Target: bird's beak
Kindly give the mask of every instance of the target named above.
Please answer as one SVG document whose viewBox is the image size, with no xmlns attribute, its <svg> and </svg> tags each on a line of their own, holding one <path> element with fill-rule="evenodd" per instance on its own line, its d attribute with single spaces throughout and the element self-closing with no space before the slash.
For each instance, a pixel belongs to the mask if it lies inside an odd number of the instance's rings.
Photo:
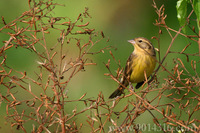
<svg viewBox="0 0 200 133">
<path fill-rule="evenodd" d="M 128 40 L 129 43 L 134 44 L 135 44 L 135 41 L 133 40 Z"/>
</svg>

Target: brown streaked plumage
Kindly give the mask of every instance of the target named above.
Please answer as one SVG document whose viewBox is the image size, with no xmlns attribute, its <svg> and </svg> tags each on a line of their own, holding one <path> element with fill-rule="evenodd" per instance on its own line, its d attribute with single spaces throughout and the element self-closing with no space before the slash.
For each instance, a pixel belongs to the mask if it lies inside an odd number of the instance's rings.
<svg viewBox="0 0 200 133">
<path fill-rule="evenodd" d="M 130 83 L 137 83 L 136 87 L 134 88 L 138 89 L 141 85 L 143 85 L 145 78 L 145 73 L 148 78 L 151 75 L 155 67 L 156 63 L 156 55 L 154 47 L 148 39 L 141 37 L 139 37 L 132 40 L 127 41 L 132 44 L 134 46 L 134 50 L 130 56 L 129 57 L 127 61 L 123 75 L 120 81 L 121 85 L 111 94 L 109 98 L 114 98 L 121 95 L 123 92 L 125 88 L 123 87 L 127 87 Z"/>
</svg>

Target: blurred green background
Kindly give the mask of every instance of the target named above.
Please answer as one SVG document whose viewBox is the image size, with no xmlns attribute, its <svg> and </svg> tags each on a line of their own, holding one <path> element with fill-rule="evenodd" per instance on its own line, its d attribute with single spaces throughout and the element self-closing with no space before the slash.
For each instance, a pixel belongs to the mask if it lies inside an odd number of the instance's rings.
<svg viewBox="0 0 200 133">
<path fill-rule="evenodd" d="M 153 42 L 154 47 L 158 47 L 155 39 L 151 40 L 152 36 L 158 36 L 158 28 L 154 24 L 157 17 L 155 10 L 152 6 L 152 0 L 62 0 L 64 1 L 57 0 L 58 3 L 66 5 L 64 6 L 57 6 L 54 12 L 53 16 L 65 16 L 75 20 L 80 13 L 84 12 L 85 7 L 89 7 L 89 12 L 92 18 L 87 20 L 90 22 L 89 28 L 93 28 L 97 31 L 103 31 L 106 37 L 110 38 L 110 42 L 102 41 L 95 48 L 102 48 L 108 45 L 114 46 L 118 50 L 112 50 L 113 54 L 116 58 L 116 60 L 120 60 L 122 66 L 124 66 L 128 57 L 133 50 L 133 46 L 126 41 L 138 37 L 145 37 Z M 69 90 L 69 99 L 77 99 L 85 93 L 87 93 L 86 97 L 97 97 L 100 91 L 106 98 L 118 87 L 117 83 L 105 76 L 104 73 L 108 73 L 104 63 L 107 63 L 108 59 L 111 59 L 111 68 L 115 71 L 118 67 L 114 62 L 109 54 L 109 51 L 105 51 L 105 53 L 99 54 L 91 57 L 95 63 L 96 61 L 98 66 L 89 66 L 85 68 L 86 71 L 82 72 L 75 76 L 68 86 Z M 7 65 L 19 71 L 26 71 L 29 77 L 34 77 L 34 71 L 37 71 L 37 59 L 33 52 L 20 48 L 17 49 L 13 48 L 6 51 L 7 59 Z M 6 22 L 10 22 L 19 16 L 25 11 L 28 10 L 28 4 L 27 0 L 0 0 L 0 16 L 4 16 Z M 163 3 L 165 6 L 165 14 L 167 14 L 166 22 L 168 26 L 176 30 L 180 29 L 176 15 L 176 0 L 156 0 L 157 6 L 160 7 Z M 11 129 L 9 124 L 4 119 L 6 114 L 5 111 L 6 106 L 3 102 L 0 107 L 0 132 L 19 132 L 14 129 Z M 167 32 L 163 28 L 163 33 L 161 37 L 161 58 L 163 57 L 170 43 L 171 39 Z M 170 54 L 165 61 L 167 65 L 168 70 L 171 70 L 174 64 L 172 59 L 177 57 L 182 58 L 188 70 L 192 70 L 189 62 L 186 62 L 186 57 L 175 54 Z M 179 52 L 191 41 L 179 36 L 174 43 L 172 50 Z M 80 110 L 84 108 L 84 106 L 78 103 L 67 105 L 69 109 L 69 114 L 76 106 Z M 50 46 L 52 46 L 56 43 L 58 35 L 55 33 L 51 33 L 55 37 L 48 38 L 48 42 L 51 42 Z M 167 78 L 167 74 L 163 72 L 159 72 L 158 78 L 159 76 L 160 86 L 162 86 L 163 78 Z M 193 47 L 189 47 L 186 52 L 194 53 L 198 52 L 198 47 L 195 43 Z M 0 33 L 1 48 L 4 44 L 1 42 L 10 38 L 7 34 Z M 193 57 L 189 60 L 199 60 L 199 57 Z M 120 105 L 127 101 L 127 98 L 118 105 L 120 110 Z M 150 116 L 150 119 L 145 119 L 145 121 L 152 121 Z M 0 26 L 1 28 L 3 25 L 1 21 Z M 94 51 L 98 51 L 98 49 L 93 49 Z M 25 94 L 18 94 L 22 96 Z M 76 121 L 82 121 L 80 119 Z M 142 116 L 141 121 L 142 123 Z"/>
</svg>

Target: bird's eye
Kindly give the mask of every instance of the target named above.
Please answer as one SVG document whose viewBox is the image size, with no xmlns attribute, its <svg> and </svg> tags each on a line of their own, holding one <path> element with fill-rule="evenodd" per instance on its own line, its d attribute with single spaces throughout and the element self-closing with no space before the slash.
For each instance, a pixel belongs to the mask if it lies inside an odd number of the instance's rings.
<svg viewBox="0 0 200 133">
<path fill-rule="evenodd" d="M 139 40 L 140 44 L 142 41 L 143 40 Z"/>
</svg>

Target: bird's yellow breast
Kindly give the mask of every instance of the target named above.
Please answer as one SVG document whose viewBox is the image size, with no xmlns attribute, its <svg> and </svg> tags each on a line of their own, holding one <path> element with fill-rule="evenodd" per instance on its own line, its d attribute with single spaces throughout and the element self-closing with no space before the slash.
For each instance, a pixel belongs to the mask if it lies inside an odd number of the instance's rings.
<svg viewBox="0 0 200 133">
<path fill-rule="evenodd" d="M 141 82 L 145 80 L 145 72 L 147 77 L 147 78 L 153 73 L 156 63 L 156 61 L 154 57 L 146 54 L 139 54 L 134 60 L 132 66 L 131 66 L 133 71 L 132 72 L 129 80 L 133 83 L 137 83 Z"/>
</svg>

